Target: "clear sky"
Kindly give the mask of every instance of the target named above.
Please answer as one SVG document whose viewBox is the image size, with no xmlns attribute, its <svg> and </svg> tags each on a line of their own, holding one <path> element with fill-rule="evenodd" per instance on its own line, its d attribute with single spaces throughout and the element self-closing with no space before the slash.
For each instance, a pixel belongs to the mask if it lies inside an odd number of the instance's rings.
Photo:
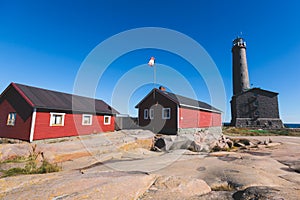
<svg viewBox="0 0 300 200">
<path fill-rule="evenodd" d="M 279 103 L 280 115 L 284 122 L 294 122 L 300 123 L 300 94 L 299 90 L 300 82 L 300 11 L 300 0 L 290 0 L 226 0 L 154 0 L 150 1 L 132 0 L 112 0 L 108 1 L 68 0 L 30 1 L 0 0 L 0 91 L 2 91 L 12 82 L 25 84 L 70 93 L 74 91 L 74 83 L 79 70 L 83 62 L 89 54 L 96 46 L 110 37 L 127 30 L 143 27 L 161 27 L 177 31 L 184 34 L 198 42 L 207 52 L 213 60 L 221 75 L 226 94 L 226 110 L 224 110 L 224 121 L 230 121 L 230 101 L 232 94 L 232 71 L 231 50 L 232 40 L 241 33 L 247 43 L 247 53 L 250 81 L 253 87 L 259 87 L 279 93 Z M 152 80 L 152 69 L 146 65 L 151 56 L 156 57 L 157 65 L 157 84 L 164 83 L 163 79 L 175 82 L 183 76 L 192 87 L 198 99 L 210 103 L 210 95 L 201 75 L 197 75 L 191 64 L 172 52 L 154 49 L 140 49 L 121 56 L 110 65 L 101 78 L 95 97 L 103 99 L 114 106 L 123 113 L 136 114 L 134 107 L 140 99 L 152 89 L 152 84 L 138 84 L 131 96 L 126 96 L 112 100 L 112 92 L 119 83 L 124 87 L 137 83 L 146 77 Z M 174 92 L 185 95 L 186 86 L 180 83 Z M 125 74 L 129 74 L 132 69 L 131 78 L 122 78 Z M 124 101 L 128 109 L 124 110 Z M 181 75 L 176 78 L 176 72 Z"/>
</svg>

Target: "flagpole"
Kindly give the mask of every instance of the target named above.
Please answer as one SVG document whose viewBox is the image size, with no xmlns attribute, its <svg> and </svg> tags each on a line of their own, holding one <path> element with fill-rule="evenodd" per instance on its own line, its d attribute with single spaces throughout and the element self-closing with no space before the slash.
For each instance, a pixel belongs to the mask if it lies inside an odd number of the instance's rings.
<svg viewBox="0 0 300 200">
<path fill-rule="evenodd" d="M 153 67 L 154 67 L 154 89 L 156 85 L 156 68 L 155 63 Z"/>
<path fill-rule="evenodd" d="M 155 58 L 153 57 L 151 57 L 148 63 L 149 66 L 152 67 L 153 67 L 153 83 L 155 89 L 156 83 L 156 73 Z M 155 98 L 155 90 L 153 94 L 154 100 Z"/>
</svg>

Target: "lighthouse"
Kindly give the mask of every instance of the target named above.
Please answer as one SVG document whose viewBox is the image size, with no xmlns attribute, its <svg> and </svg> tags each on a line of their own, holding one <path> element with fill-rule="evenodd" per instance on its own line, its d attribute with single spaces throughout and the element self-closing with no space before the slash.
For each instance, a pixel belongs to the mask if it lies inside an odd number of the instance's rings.
<svg viewBox="0 0 300 200">
<path fill-rule="evenodd" d="M 233 86 L 233 95 L 237 95 L 250 89 L 247 60 L 246 55 L 246 43 L 244 39 L 239 37 L 233 41 L 232 52 L 232 56 Z"/>
<path fill-rule="evenodd" d="M 283 124 L 281 120 L 279 115 L 278 100 L 278 93 L 266 90 L 259 88 L 250 88 L 248 69 L 246 54 L 246 43 L 244 39 L 238 36 L 233 42 L 232 49 L 232 62 L 233 84 L 233 95 L 231 101 L 231 125 L 237 127 L 261 128 L 270 129 L 275 129 L 282 128 Z"/>
</svg>

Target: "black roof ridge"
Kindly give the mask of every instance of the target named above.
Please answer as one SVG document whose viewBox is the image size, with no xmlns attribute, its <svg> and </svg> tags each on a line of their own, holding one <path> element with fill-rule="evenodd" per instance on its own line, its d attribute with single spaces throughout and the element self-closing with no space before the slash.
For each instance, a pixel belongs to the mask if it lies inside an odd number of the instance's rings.
<svg viewBox="0 0 300 200">
<path fill-rule="evenodd" d="M 142 102 L 150 95 L 154 92 L 158 92 L 164 96 L 180 106 L 180 105 L 184 107 L 186 106 L 186 107 L 190 106 L 191 107 L 195 107 L 201 110 L 208 110 L 214 112 L 222 112 L 222 111 L 216 108 L 205 102 L 180 95 L 170 92 L 159 90 L 161 89 L 153 88 L 136 106 L 134 107 L 138 108 L 139 104 Z M 190 101 L 194 102 L 198 104 L 198 106 L 191 105 L 182 103 L 180 100 L 180 98 L 182 99 L 186 99 Z M 204 104 L 206 105 L 206 109 L 205 107 L 201 107 L 200 104 Z M 175 96 L 177 98 L 175 98 L 171 96 Z"/>
<path fill-rule="evenodd" d="M 238 96 L 251 91 L 255 90 L 259 90 L 265 92 L 272 93 L 276 95 L 280 94 L 277 92 L 269 91 L 271 90 L 262 89 L 259 87 L 254 87 L 252 88 L 251 88 L 236 95 L 234 96 Z"/>
<path fill-rule="evenodd" d="M 74 94 L 52 90 L 42 88 L 18 83 L 12 83 L 9 85 L 14 87 L 26 97 L 23 97 L 29 100 L 32 107 L 40 109 L 59 110 L 67 111 L 80 112 L 96 113 L 111 114 L 118 114 L 118 111 L 113 108 L 104 101 L 102 99 L 98 99 Z"/>
<path fill-rule="evenodd" d="M 169 94 L 174 95 L 174 96 L 187 99 L 201 104 L 205 104 L 210 107 L 210 110 L 215 111 L 221 112 L 222 111 L 218 109 L 207 103 L 206 102 L 195 99 L 192 99 L 192 98 L 181 95 L 166 91 L 163 91 L 159 90 L 159 91 L 168 93 Z M 181 104 L 180 100 L 177 99 L 178 103 L 182 105 L 184 105 L 191 106 L 188 104 L 183 104 L 183 103 Z M 200 110 L 202 108 L 202 109 L 206 109 L 208 108 L 201 107 L 200 108 L 200 104 L 199 106 Z M 168 97 L 171 98 L 173 97 Z"/>
<path fill-rule="evenodd" d="M 181 95 L 174 93 L 166 91 L 162 91 L 168 93 L 168 94 L 172 94 L 176 96 L 185 98 L 191 100 L 203 103 L 207 104 L 207 103 L 196 99 L 192 99 L 192 98 Z"/>
<path fill-rule="evenodd" d="M 37 89 L 46 91 L 51 92 L 59 93 L 62 94 L 66 95 L 75 96 L 83 98 L 87 98 L 88 99 L 101 101 L 105 102 L 101 99 L 98 99 L 90 97 L 78 95 L 77 94 L 73 94 L 65 92 L 58 91 L 56 90 L 52 90 L 39 87 L 26 85 L 25 84 L 15 83 L 14 83 L 15 85 L 20 86 L 25 86 L 25 87 Z"/>
</svg>

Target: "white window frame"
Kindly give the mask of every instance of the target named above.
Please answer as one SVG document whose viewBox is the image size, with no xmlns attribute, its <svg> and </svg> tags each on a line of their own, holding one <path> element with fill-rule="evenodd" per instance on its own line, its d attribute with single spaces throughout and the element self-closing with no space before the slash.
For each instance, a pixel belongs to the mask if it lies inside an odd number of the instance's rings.
<svg viewBox="0 0 300 200">
<path fill-rule="evenodd" d="M 111 123 L 111 116 L 107 115 L 104 115 L 103 121 L 104 125 L 110 125 Z M 106 120 L 104 119 L 108 118 L 108 122 L 106 122 Z"/>
<path fill-rule="evenodd" d="M 162 108 L 162 119 L 170 119 L 171 117 L 171 108 Z M 167 117 L 164 116 L 165 110 L 167 110 L 169 114 L 169 116 Z"/>
<path fill-rule="evenodd" d="M 64 126 L 65 117 L 65 113 L 62 113 L 50 112 L 50 124 L 48 125 L 53 126 Z M 55 119 L 54 117 L 56 116 L 62 116 L 61 121 L 61 123 L 59 124 L 55 124 Z"/>
<path fill-rule="evenodd" d="M 82 125 L 85 125 L 83 126 L 88 125 L 92 125 L 93 115 L 89 114 L 82 114 Z M 85 121 L 85 117 L 89 117 L 90 119 L 89 118 L 89 123 L 86 123 Z"/>
<path fill-rule="evenodd" d="M 10 126 L 15 126 L 16 120 L 17 115 L 16 112 L 10 112 L 8 115 L 7 120 L 7 124 L 5 125 Z"/>
<path fill-rule="evenodd" d="M 148 119 L 149 117 L 149 113 L 148 109 L 144 109 L 144 119 Z"/>
<path fill-rule="evenodd" d="M 150 119 L 154 119 L 154 109 L 149 109 L 149 117 Z"/>
</svg>

